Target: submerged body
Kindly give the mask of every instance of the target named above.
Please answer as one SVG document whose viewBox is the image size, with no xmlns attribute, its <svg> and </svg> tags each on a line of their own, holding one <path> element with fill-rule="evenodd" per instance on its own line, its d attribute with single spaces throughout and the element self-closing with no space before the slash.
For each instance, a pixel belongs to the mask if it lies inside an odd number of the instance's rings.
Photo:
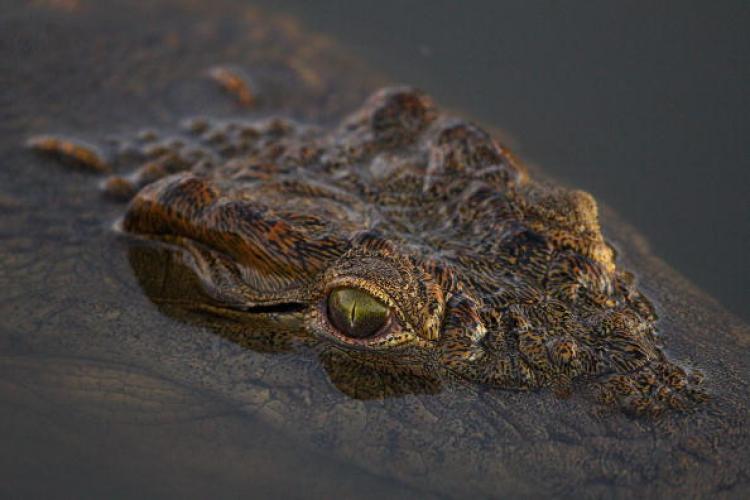
<svg viewBox="0 0 750 500">
<path fill-rule="evenodd" d="M 23 295 L 3 302 L 13 313 L 2 338 L 5 377 L 12 388 L 23 378 L 97 421 L 182 418 L 216 420 L 216 409 L 247 414 L 293 438 L 295 443 L 426 492 L 449 495 L 604 494 L 747 491 L 746 360 L 747 333 L 635 244 L 639 238 L 609 216 L 602 226 L 622 252 L 617 260 L 601 233 L 595 205 L 588 194 L 535 182 L 509 153 L 474 124 L 443 116 L 427 96 L 402 86 L 377 92 L 354 78 L 340 59 L 306 55 L 306 69 L 284 52 L 265 62 L 262 42 L 252 41 L 259 57 L 238 49 L 265 24 L 250 15 L 239 18 L 236 38 L 217 42 L 209 64 L 228 57 L 259 82 L 256 93 L 240 92 L 240 119 L 193 120 L 182 133 L 172 132 L 175 121 L 198 111 L 187 105 L 154 110 L 154 97 L 172 95 L 158 78 L 150 81 L 152 96 L 140 105 L 154 115 L 110 128 L 127 136 L 147 125 L 168 130 L 161 138 L 150 133 L 110 145 L 91 137 L 107 154 L 87 158 L 87 148 L 64 150 L 65 141 L 35 143 L 106 171 L 106 164 L 122 172 L 105 183 L 109 192 L 131 200 L 120 227 L 137 238 L 118 239 L 107 227 L 123 208 L 88 195 L 95 183 L 65 189 L 72 197 L 65 216 L 82 222 L 66 229 L 64 241 L 53 235 L 64 226 L 53 212 L 9 210 L 6 283 L 32 283 L 22 256 L 46 255 L 48 303 L 72 324 L 55 336 L 55 322 Z M 277 78 L 280 66 L 296 76 L 294 91 L 273 95 L 264 78 Z M 306 38 L 286 28 L 267 33 L 270 47 L 285 39 L 291 55 Z M 46 220 L 33 250 L 24 245 L 23 221 Z M 139 76 L 121 62 L 119 88 L 139 88 Z M 187 96 L 212 96 L 221 111 L 224 99 L 208 86 L 181 91 Z M 196 60 L 165 78 L 172 83 L 202 69 Z M 42 406 L 7 390 L 3 396 L 22 408 Z M 238 72 L 213 71 L 231 92 Z M 48 132 L 56 127 L 44 121 L 16 132 Z M 196 444 L 215 438 L 211 427 L 190 437 Z M 206 27 L 186 35 L 190 43 L 213 34 Z M 107 111 L 89 119 L 100 128 L 112 122 Z M 153 67 L 175 60 L 155 53 Z M 165 416 L 164 400 L 183 416 Z M 148 309 L 141 287 L 161 309 Z M 32 326 L 34 317 L 49 318 L 39 330 Z M 141 289 L 123 264 L 126 255 Z M 706 372 L 705 401 L 698 371 Z M 79 278 L 69 270 L 88 262 Z M 145 165 L 129 178 L 123 176 L 140 162 Z M 93 393 L 81 403 L 70 394 Z M 627 411 L 607 411 L 613 402 Z M 640 286 L 627 269 L 642 277 Z"/>
</svg>

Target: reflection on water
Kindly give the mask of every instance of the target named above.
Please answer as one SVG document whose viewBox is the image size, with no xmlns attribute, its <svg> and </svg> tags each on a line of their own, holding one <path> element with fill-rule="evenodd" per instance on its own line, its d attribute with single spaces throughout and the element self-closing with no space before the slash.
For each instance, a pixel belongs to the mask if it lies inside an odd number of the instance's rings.
<svg viewBox="0 0 750 500">
<path fill-rule="evenodd" d="M 129 261 L 140 284 L 150 299 L 166 314 L 181 321 L 209 328 L 212 332 L 246 349 L 261 353 L 278 354 L 294 351 L 317 357 L 332 384 L 345 395 L 358 400 L 380 399 L 418 394 L 435 394 L 441 390 L 442 383 L 436 367 L 418 364 L 387 363 L 388 359 L 380 355 L 373 356 L 363 352 L 344 351 L 329 344 L 322 345 L 305 331 L 301 312 L 281 311 L 238 311 L 222 307 L 204 293 L 199 279 L 183 259 L 184 253 L 180 248 L 154 242 L 132 241 L 129 250 Z"/>
</svg>

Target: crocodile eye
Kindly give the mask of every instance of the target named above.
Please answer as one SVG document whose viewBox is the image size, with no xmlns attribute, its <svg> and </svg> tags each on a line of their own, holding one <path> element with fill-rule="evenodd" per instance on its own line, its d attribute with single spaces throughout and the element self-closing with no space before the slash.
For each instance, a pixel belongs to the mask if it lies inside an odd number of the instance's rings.
<svg viewBox="0 0 750 500">
<path fill-rule="evenodd" d="M 388 306 L 366 292 L 355 288 L 336 288 L 329 294 L 327 302 L 327 313 L 330 323 L 345 336 L 360 339 L 371 337 L 383 328 L 387 323 L 391 314 Z"/>
</svg>

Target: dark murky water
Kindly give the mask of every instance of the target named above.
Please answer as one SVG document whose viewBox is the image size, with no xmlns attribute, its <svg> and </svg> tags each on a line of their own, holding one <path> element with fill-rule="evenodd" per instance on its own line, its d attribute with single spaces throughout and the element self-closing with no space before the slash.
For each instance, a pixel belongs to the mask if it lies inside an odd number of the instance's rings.
<svg viewBox="0 0 750 500">
<path fill-rule="evenodd" d="M 661 439 L 659 429 L 614 414 L 602 420 L 583 399 L 558 400 L 549 394 L 478 393 L 459 387 L 434 395 L 417 394 L 377 401 L 354 401 L 336 389 L 310 353 L 251 350 L 209 327 L 166 315 L 148 300 L 128 262 L 128 246 L 109 231 L 122 207 L 101 201 L 93 176 L 38 158 L 18 146 L 32 133 L 62 131 L 95 141 L 148 126 L 171 127 L 181 118 L 200 111 L 222 116 L 237 114 L 232 104 L 196 73 L 218 62 L 245 61 L 253 45 L 245 41 L 241 16 L 225 15 L 242 2 L 217 2 L 215 11 L 187 1 L 188 10 L 176 9 L 166 0 L 143 6 L 116 1 L 92 18 L 68 11 L 75 1 L 3 2 L 0 19 L 0 329 L 0 497 L 93 497 L 414 497 L 573 494 L 581 487 L 594 496 L 632 493 L 635 484 L 655 496 L 674 473 L 689 492 L 698 466 L 708 478 L 733 478 L 747 457 L 721 442 L 714 448 L 734 463 L 714 472 L 715 457 L 691 461 L 702 450 L 700 442 Z M 379 2 L 376 9 L 341 1 L 312 6 L 302 2 L 274 2 L 276 8 L 297 12 L 311 27 L 331 33 L 396 79 L 421 86 L 452 107 L 463 109 L 518 138 L 522 155 L 571 184 L 585 188 L 619 210 L 654 241 L 655 250 L 740 313 L 747 271 L 742 250 L 747 247 L 747 147 L 746 44 L 747 9 L 712 11 L 704 4 L 647 11 L 633 3 L 594 7 L 584 12 L 527 2 L 472 10 L 455 4 Z M 727 339 L 747 332 L 711 305 L 663 321 L 667 341 L 692 328 L 713 334 L 673 344 L 672 354 L 705 368 L 738 433 L 747 412 L 739 394 L 747 363 Z M 671 274 L 649 263 L 644 287 L 667 307 L 682 311 L 702 296 L 659 289 Z M 682 437 L 686 429 L 706 430 L 699 415 L 668 429 Z M 731 443 L 733 435 L 708 419 L 706 425 Z M 180 45 L 183 32 L 195 33 L 201 43 Z M 687 449 L 692 455 L 677 464 L 673 448 Z M 287 328 L 273 321 L 248 328 Z"/>
<path fill-rule="evenodd" d="M 616 209 L 648 237 L 655 252 L 741 317 L 750 318 L 747 302 L 750 271 L 746 256 L 750 243 L 750 141 L 750 6 L 745 1 L 703 2 L 698 1 L 566 3 L 552 1 L 508 2 L 397 1 L 353 2 L 345 0 L 317 3 L 286 0 L 273 3 L 297 13 L 312 27 L 333 34 L 397 80 L 421 86 L 443 101 L 507 132 L 524 159 L 535 162 L 558 178 L 587 190 Z"/>
</svg>

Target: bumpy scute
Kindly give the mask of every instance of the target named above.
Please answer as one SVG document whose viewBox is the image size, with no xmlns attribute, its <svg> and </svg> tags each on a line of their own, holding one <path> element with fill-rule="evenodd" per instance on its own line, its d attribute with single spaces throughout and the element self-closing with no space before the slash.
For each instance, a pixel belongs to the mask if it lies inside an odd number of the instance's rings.
<svg viewBox="0 0 750 500">
<path fill-rule="evenodd" d="M 330 130 L 277 118 L 254 122 L 190 121 L 182 134 L 162 139 L 143 136 L 127 147 L 137 150 L 142 164 L 133 175 L 112 177 L 104 187 L 119 198 L 135 191 L 122 225 L 131 234 L 163 241 L 190 254 L 189 264 L 213 299 L 238 308 L 293 303 L 306 309 L 307 330 L 316 341 L 338 345 L 323 356 L 324 365 L 348 366 L 355 371 L 378 370 L 378 381 L 388 366 L 399 366 L 413 377 L 443 372 L 494 388 L 522 390 L 550 388 L 562 397 L 571 394 L 578 382 L 595 386 L 600 399 L 635 413 L 657 413 L 670 408 L 685 409 L 706 396 L 699 389 L 700 377 L 671 362 L 659 347 L 655 311 L 630 274 L 617 268 L 613 250 L 601 236 L 595 200 L 588 194 L 532 181 L 516 157 L 477 125 L 441 114 L 431 99 L 421 92 L 404 86 L 381 90 Z M 326 318 L 325 300 L 335 287 L 356 287 L 390 308 L 394 322 L 373 338 L 346 338 Z M 363 394 L 349 387 L 346 393 Z"/>
</svg>

